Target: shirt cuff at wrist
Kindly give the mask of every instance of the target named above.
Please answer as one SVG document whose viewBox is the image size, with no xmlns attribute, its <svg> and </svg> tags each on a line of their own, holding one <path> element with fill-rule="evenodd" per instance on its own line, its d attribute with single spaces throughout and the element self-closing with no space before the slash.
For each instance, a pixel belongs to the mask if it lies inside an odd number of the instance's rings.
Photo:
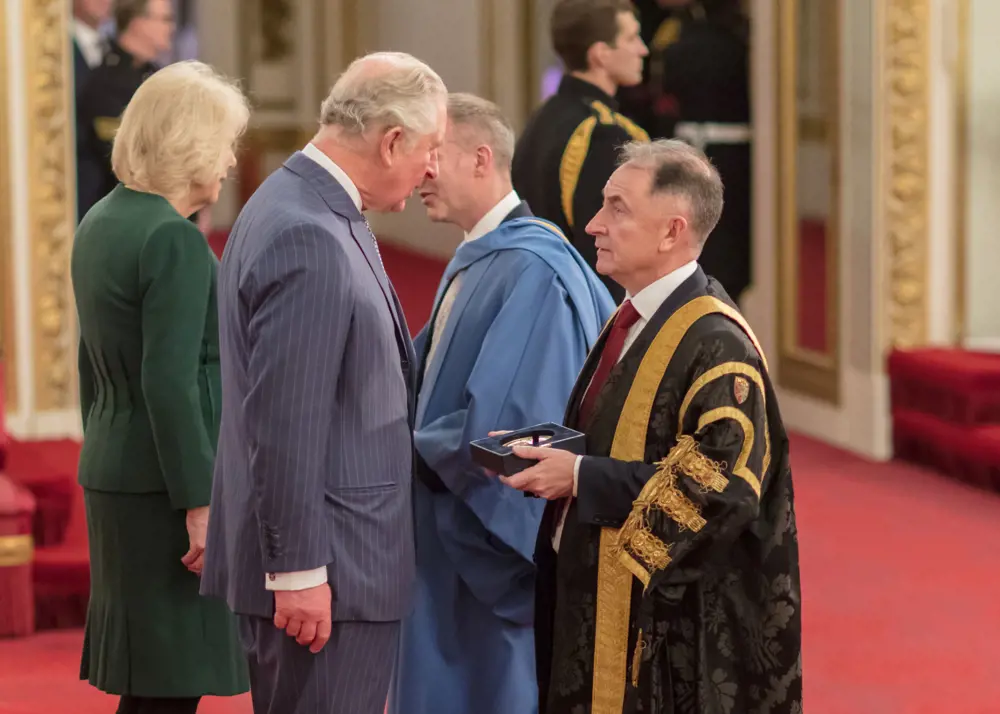
<svg viewBox="0 0 1000 714">
<path fill-rule="evenodd" d="M 272 591 L 292 591 L 303 590 L 318 586 L 327 582 L 327 568 L 325 566 L 309 571 L 302 571 L 286 573 L 267 573 L 265 585 L 266 589 Z"/>
</svg>

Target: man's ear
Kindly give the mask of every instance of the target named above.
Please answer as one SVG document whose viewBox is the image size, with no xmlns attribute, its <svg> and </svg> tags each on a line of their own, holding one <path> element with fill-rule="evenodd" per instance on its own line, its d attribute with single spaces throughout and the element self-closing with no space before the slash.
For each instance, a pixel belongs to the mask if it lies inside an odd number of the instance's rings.
<svg viewBox="0 0 1000 714">
<path fill-rule="evenodd" d="M 493 169 L 493 153 L 491 148 L 487 144 L 483 144 L 476 147 L 475 158 L 475 169 L 474 173 L 476 177 L 480 177 L 484 176 Z"/>
<path fill-rule="evenodd" d="M 606 64 L 605 60 L 607 53 L 610 49 L 609 45 L 602 40 L 591 45 L 587 51 L 588 69 L 603 68 Z"/>
<path fill-rule="evenodd" d="M 661 237 L 660 250 L 664 252 L 676 246 L 687 229 L 688 223 L 685 217 L 677 215 L 668 218 Z"/>
<path fill-rule="evenodd" d="M 390 127 L 383 135 L 379 145 L 379 157 L 384 166 L 391 167 L 401 152 L 404 138 L 402 127 Z"/>
</svg>

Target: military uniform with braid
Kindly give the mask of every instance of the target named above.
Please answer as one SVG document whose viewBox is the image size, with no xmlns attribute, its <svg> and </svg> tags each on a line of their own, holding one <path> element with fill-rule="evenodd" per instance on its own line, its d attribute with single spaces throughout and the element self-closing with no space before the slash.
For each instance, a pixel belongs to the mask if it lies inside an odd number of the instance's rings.
<svg viewBox="0 0 1000 714">
<path fill-rule="evenodd" d="M 557 224 L 591 267 L 595 266 L 597 256 L 593 238 L 584 229 L 602 205 L 604 185 L 617 167 L 620 147 L 632 140 L 649 141 L 646 132 L 619 112 L 617 101 L 598 87 L 572 75 L 565 75 L 558 90 L 529 121 L 515 148 L 512 173 L 515 190 L 531 207 L 535 214 Z M 616 302 L 621 302 L 625 291 L 608 277 L 601 276 Z"/>
</svg>

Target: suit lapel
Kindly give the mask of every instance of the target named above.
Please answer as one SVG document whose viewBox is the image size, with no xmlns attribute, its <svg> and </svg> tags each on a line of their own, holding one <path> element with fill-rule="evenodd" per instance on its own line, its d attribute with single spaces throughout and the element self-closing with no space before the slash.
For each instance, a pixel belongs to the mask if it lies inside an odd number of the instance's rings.
<svg viewBox="0 0 1000 714">
<path fill-rule="evenodd" d="M 361 220 L 351 220 L 349 225 L 352 237 L 363 253 L 369 266 L 377 281 L 385 299 L 393 314 L 393 318 L 397 329 L 403 332 L 403 322 L 401 314 L 395 307 L 392 288 L 390 284 L 378 251 L 375 237 L 371 232 L 366 221 L 362 218 Z"/>
<path fill-rule="evenodd" d="M 392 289 L 380 258 L 374 238 L 363 215 L 351 199 L 347 192 L 328 171 L 301 152 L 296 152 L 285 163 L 285 167 L 309 182 L 332 211 L 348 220 L 352 239 L 361 251 L 380 288 L 397 329 L 406 340 L 410 334 L 404 330 L 405 321 L 395 303 Z"/>
<path fill-rule="evenodd" d="M 396 293 L 390 283 L 390 291 L 394 306 L 402 323 L 402 333 L 397 332 L 397 341 L 401 356 L 404 375 L 406 377 L 407 389 L 409 397 L 408 404 L 408 419 L 412 429 L 415 418 L 416 386 L 417 379 L 415 374 L 416 361 L 413 343 L 409 336 L 408 326 L 405 319 L 405 315 Z"/>
<path fill-rule="evenodd" d="M 586 358 L 583 366 L 571 393 L 563 423 L 572 428 L 579 428 L 577 422 L 583 397 L 596 369 L 611 327 L 617 315 L 617 310 L 608 320 L 594 345 L 591 349 Z"/>
</svg>

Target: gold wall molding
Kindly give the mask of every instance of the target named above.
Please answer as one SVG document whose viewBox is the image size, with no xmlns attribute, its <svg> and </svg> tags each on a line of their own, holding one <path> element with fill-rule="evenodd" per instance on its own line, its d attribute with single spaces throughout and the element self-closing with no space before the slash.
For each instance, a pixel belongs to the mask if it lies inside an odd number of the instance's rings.
<svg viewBox="0 0 1000 714">
<path fill-rule="evenodd" d="M 10 177 L 10 142 L 9 138 L 11 106 L 7 79 L 9 68 L 7 57 L 8 50 L 6 8 L 0 11 L 0 359 L 3 363 L 4 377 L 4 402 L 0 407 L 15 412 L 18 403 L 14 335 L 15 334 L 12 253 L 12 201 Z"/>
<path fill-rule="evenodd" d="M 25 62 L 27 97 L 29 211 L 33 285 L 32 293 L 35 375 L 35 409 L 41 411 L 73 408 L 76 400 L 73 385 L 76 360 L 73 340 L 75 313 L 71 300 L 70 257 L 75 221 L 75 206 L 73 166 L 72 77 L 69 53 L 68 4 L 63 0 L 26 0 L 23 4 Z"/>
<path fill-rule="evenodd" d="M 968 307 L 967 303 L 968 279 L 968 226 L 969 192 L 968 183 L 969 161 L 969 84 L 970 50 L 969 39 L 971 0 L 956 0 L 956 29 L 957 35 L 955 73 L 955 143 L 954 147 L 955 163 L 954 175 L 955 187 L 955 204 L 954 209 L 955 239 L 954 327 L 953 340 L 956 345 L 961 345 L 967 336 Z"/>
<path fill-rule="evenodd" d="M 812 38 L 800 38 L 800 9 L 807 0 L 774 0 L 777 46 L 775 55 L 777 84 L 776 111 L 777 122 L 776 137 L 778 184 L 776 207 L 778 230 L 776 265 L 778 270 L 777 314 L 778 382 L 782 387 L 836 405 L 841 401 L 840 289 L 841 195 L 840 165 L 842 160 L 842 141 L 839 117 L 842 101 L 841 0 L 826 0 L 814 6 L 824 13 L 820 30 L 823 34 L 821 47 L 806 46 L 810 49 L 831 53 L 833 71 L 822 76 L 822 95 L 830 99 L 828 115 L 820 119 L 800 116 L 799 103 L 800 42 L 809 42 Z M 826 221 L 825 265 L 826 269 L 826 350 L 821 352 L 805 348 L 799 343 L 798 326 L 801 307 L 799 296 L 800 217 L 798 209 L 799 173 L 798 153 L 801 142 L 822 142 L 829 147 L 831 168 L 829 177 L 830 209 Z"/>
<path fill-rule="evenodd" d="M 918 347 L 926 343 L 928 330 L 927 319 L 929 212 L 929 131 L 930 0 L 881 0 L 881 22 L 876 25 L 881 36 L 881 85 L 876 92 L 877 110 L 882 131 L 879 143 L 882 181 L 881 210 L 887 261 L 888 295 L 888 345 L 894 348 Z"/>
</svg>

